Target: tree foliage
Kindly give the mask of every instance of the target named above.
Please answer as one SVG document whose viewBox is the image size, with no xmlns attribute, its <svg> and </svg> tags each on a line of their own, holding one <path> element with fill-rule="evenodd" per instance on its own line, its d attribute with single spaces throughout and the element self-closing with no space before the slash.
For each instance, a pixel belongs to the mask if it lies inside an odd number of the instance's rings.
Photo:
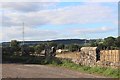
<svg viewBox="0 0 120 80">
<path fill-rule="evenodd" d="M 108 37 L 102 40 L 94 42 L 91 42 L 90 45 L 92 47 L 96 47 L 96 46 L 100 49 L 118 49 L 119 48 L 120 50 L 120 36 L 116 38 L 109 36 L 111 37 Z"/>
<path fill-rule="evenodd" d="M 115 42 L 115 44 L 120 50 L 120 36 L 118 37 L 117 38 Z"/>
<path fill-rule="evenodd" d="M 44 51 L 45 45 L 44 44 L 40 44 L 36 46 L 35 47 L 35 52 L 38 54 L 40 54 L 43 49 Z"/>
<path fill-rule="evenodd" d="M 16 40 L 12 40 L 10 43 L 11 50 L 15 51 L 16 52 L 20 50 L 20 46 L 18 41 Z"/>
<path fill-rule="evenodd" d="M 115 38 L 113 37 L 108 37 L 104 39 L 104 43 L 107 47 L 114 46 L 115 46 Z"/>
<path fill-rule="evenodd" d="M 64 49 L 65 47 L 65 45 L 63 44 L 58 44 L 57 48 L 60 49 Z"/>
<path fill-rule="evenodd" d="M 72 52 L 80 50 L 79 49 L 79 45 L 75 44 L 71 44 L 70 46 L 69 44 L 69 51 L 73 51 Z"/>
<path fill-rule="evenodd" d="M 46 44 L 50 47 L 57 47 L 57 43 L 53 42 L 49 42 Z"/>
</svg>

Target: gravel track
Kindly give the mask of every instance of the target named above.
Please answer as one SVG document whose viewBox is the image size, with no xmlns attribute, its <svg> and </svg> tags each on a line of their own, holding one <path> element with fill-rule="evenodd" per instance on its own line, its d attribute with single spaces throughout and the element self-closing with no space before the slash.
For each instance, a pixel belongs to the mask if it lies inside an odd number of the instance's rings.
<svg viewBox="0 0 120 80">
<path fill-rule="evenodd" d="M 103 77 L 90 74 L 83 73 L 76 71 L 60 67 L 56 67 L 44 65 L 40 65 L 26 64 L 3 64 L 2 67 L 2 78 L 105 78 Z"/>
</svg>

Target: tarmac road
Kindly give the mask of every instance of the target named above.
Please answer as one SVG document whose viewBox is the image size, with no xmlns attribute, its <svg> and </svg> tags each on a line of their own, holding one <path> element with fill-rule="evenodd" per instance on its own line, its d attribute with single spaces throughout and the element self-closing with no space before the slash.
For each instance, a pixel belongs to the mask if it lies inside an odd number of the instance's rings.
<svg viewBox="0 0 120 80">
<path fill-rule="evenodd" d="M 2 78 L 105 78 L 103 77 L 90 74 L 83 73 L 76 71 L 60 67 L 56 67 L 44 65 L 40 65 L 26 64 L 3 64 L 2 67 Z"/>
</svg>

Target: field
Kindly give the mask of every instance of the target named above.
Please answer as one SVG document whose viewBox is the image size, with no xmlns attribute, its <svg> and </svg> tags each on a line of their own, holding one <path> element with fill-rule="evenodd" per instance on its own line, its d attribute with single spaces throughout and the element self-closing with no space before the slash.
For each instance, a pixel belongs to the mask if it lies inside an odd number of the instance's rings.
<svg viewBox="0 0 120 80">
<path fill-rule="evenodd" d="M 64 58 L 73 60 L 73 62 L 76 61 L 80 59 L 80 52 L 64 52 L 66 53 L 58 54 L 55 56 L 59 58 Z"/>
</svg>

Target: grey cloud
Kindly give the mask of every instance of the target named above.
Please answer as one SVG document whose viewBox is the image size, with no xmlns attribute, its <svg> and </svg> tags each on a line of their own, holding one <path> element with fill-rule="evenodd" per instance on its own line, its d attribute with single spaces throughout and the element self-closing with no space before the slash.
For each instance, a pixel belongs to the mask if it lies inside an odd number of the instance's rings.
<svg viewBox="0 0 120 80">
<path fill-rule="evenodd" d="M 2 6 L 3 8 L 8 10 L 22 12 L 29 12 L 34 11 L 32 12 L 36 11 L 39 11 L 45 9 L 47 9 L 52 6 L 55 6 L 56 3 L 54 2 L 6 2 L 8 3 L 3 3 Z"/>
<path fill-rule="evenodd" d="M 94 3 L 94 4 L 92 3 L 88 3 L 90 4 L 86 4 L 77 6 L 70 6 L 62 8 L 55 9 L 49 10 L 50 9 L 45 10 L 41 10 L 41 11 L 25 13 L 19 12 L 5 12 L 4 14 L 5 18 L 3 22 L 4 22 L 5 26 L 13 25 L 14 26 L 18 26 L 23 22 L 27 23 L 26 24 L 26 25 L 31 26 L 38 26 L 46 24 L 60 25 L 67 24 L 80 24 L 97 23 L 103 22 L 106 23 L 104 22 L 108 23 L 106 22 L 112 23 L 116 20 L 116 16 L 113 15 L 115 15 L 113 10 L 109 7 L 108 6 L 104 6 Z"/>
</svg>

